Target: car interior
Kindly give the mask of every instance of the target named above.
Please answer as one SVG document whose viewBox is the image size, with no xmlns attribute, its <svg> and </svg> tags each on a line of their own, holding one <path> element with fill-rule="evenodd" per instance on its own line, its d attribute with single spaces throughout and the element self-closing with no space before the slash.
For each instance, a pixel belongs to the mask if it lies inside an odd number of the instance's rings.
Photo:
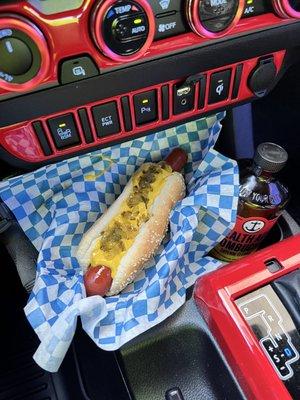
<svg viewBox="0 0 300 400">
<path fill-rule="evenodd" d="M 276 143 L 288 152 L 288 160 L 278 179 L 289 189 L 290 200 L 278 220 L 260 246 L 260 250 L 203 276 L 188 289 L 185 303 L 169 317 L 114 351 L 106 351 L 97 347 L 83 330 L 79 318 L 73 341 L 58 372 L 48 372 L 38 366 L 32 357 L 40 342 L 23 312 L 35 282 L 38 253 L 5 203 L 0 201 L 1 306 L 0 355 L 0 400 L 112 400 L 240 400 L 284 400 L 300 398 L 300 192 L 299 184 L 300 156 L 299 120 L 300 86 L 300 0 L 0 0 L 0 147 L 1 181 L 53 164 L 195 121 L 226 111 L 215 150 L 234 160 L 253 159 L 257 147 L 262 143 Z"/>
</svg>

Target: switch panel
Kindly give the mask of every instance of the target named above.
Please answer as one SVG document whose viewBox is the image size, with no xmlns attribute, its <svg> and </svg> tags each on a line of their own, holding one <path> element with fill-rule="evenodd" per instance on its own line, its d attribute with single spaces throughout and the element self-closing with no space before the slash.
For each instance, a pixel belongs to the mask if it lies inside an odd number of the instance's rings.
<svg viewBox="0 0 300 400">
<path fill-rule="evenodd" d="M 30 152 L 23 151 L 22 147 L 12 148 L 12 143 L 19 140 L 20 129 L 13 122 L 11 107 L 7 108 L 3 102 L 3 112 L 0 119 L 0 130 L 4 127 L 8 135 L 0 135 L 0 145 L 19 159 L 28 163 L 47 162 L 50 158 L 54 161 L 63 154 L 67 156 L 75 155 L 79 151 L 90 151 L 94 148 L 104 147 L 167 128 L 184 122 L 188 119 L 195 119 L 211 113 L 215 110 L 233 106 L 242 101 L 247 101 L 254 97 L 248 86 L 249 74 L 256 68 L 262 57 L 255 58 L 228 65 L 221 69 L 206 70 L 190 75 L 185 75 L 175 80 L 167 81 L 141 89 L 126 91 L 122 94 L 102 99 L 98 99 L 85 103 L 81 103 L 71 108 L 66 108 L 63 115 L 57 112 L 47 112 L 41 117 L 36 117 L 36 109 L 44 107 L 44 103 L 51 105 L 48 97 L 30 107 L 17 108 L 21 118 L 26 117 L 27 125 L 21 127 L 24 135 L 32 137 L 35 143 Z M 89 76 L 88 70 L 82 62 L 87 60 L 84 55 L 81 60 L 73 58 L 69 64 L 64 64 L 76 75 L 76 79 L 82 79 Z M 277 71 L 280 71 L 285 55 L 285 50 L 272 54 Z M 69 92 L 72 88 L 78 91 L 78 82 L 73 82 L 64 88 L 64 92 L 70 96 Z M 43 134 L 37 127 L 36 121 L 46 130 Z M 265 55 L 264 60 L 270 59 L 271 55 Z M 86 80 L 84 84 L 90 83 L 93 78 Z M 49 139 L 50 147 L 46 146 Z"/>
</svg>

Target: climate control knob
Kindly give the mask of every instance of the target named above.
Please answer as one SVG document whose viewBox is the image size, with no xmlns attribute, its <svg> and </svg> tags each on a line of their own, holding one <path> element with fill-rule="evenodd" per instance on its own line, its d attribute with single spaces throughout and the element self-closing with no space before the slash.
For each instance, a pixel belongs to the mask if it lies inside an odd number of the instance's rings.
<svg viewBox="0 0 300 400">
<path fill-rule="evenodd" d="M 11 75 L 24 75 L 31 68 L 33 59 L 29 46 L 23 41 L 19 39 L 15 38 L 4 38 L 0 40 L 0 70 L 4 71 L 8 71 Z"/>
<path fill-rule="evenodd" d="M 147 0 L 122 1 L 109 0 L 104 2 L 101 1 L 96 8 L 94 16 L 94 39 L 99 49 L 108 57 L 117 61 L 134 61 L 143 55 L 148 49 L 153 41 L 155 30 L 155 21 L 152 9 Z"/>
<path fill-rule="evenodd" d="M 31 90 L 42 82 L 46 76 L 48 72 L 50 64 L 50 58 L 47 43 L 41 31 L 34 25 L 21 17 L 10 17 L 0 16 L 0 88 L 10 91 L 19 92 Z"/>
<path fill-rule="evenodd" d="M 188 20 L 191 27 L 194 32 L 201 36 L 211 38 L 216 38 L 221 37 L 227 34 L 236 26 L 242 15 L 245 4 L 245 0 L 188 0 L 186 6 L 186 11 Z"/>
<path fill-rule="evenodd" d="M 272 0 L 273 2 L 274 9 L 275 9 L 278 15 L 284 18 L 300 18 L 300 0 Z"/>
</svg>

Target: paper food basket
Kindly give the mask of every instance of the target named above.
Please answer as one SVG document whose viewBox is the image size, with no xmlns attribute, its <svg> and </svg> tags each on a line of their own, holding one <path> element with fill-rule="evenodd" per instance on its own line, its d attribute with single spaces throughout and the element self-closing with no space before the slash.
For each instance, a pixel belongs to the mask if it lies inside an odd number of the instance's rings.
<svg viewBox="0 0 300 400">
<path fill-rule="evenodd" d="M 106 350 L 115 350 L 138 335 L 164 320 L 178 309 L 185 301 L 186 289 L 191 286 L 200 275 L 220 267 L 221 263 L 206 254 L 233 228 L 236 217 L 238 194 L 238 170 L 236 162 L 221 155 L 213 149 L 219 134 L 224 113 L 215 115 L 125 143 L 43 167 L 34 172 L 12 178 L 0 184 L 0 196 L 13 213 L 25 233 L 39 252 L 35 285 L 25 309 L 26 316 L 41 342 L 34 356 L 35 361 L 43 368 L 52 372 L 57 371 L 73 338 L 79 316 L 81 320 L 82 327 L 97 345 Z M 170 217 L 170 232 L 158 251 L 133 283 L 117 296 L 102 298 L 98 296 L 86 298 L 82 273 L 75 256 L 77 246 L 83 234 L 119 195 L 134 172 L 145 161 L 161 161 L 173 148 L 181 146 L 188 154 L 188 163 L 185 169 L 185 178 L 187 185 L 187 197 L 177 204 Z"/>
</svg>

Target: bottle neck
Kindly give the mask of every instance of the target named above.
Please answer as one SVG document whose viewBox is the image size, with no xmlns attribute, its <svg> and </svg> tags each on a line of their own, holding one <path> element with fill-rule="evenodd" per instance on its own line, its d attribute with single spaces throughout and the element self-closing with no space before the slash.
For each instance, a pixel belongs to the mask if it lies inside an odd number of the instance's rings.
<svg viewBox="0 0 300 400">
<path fill-rule="evenodd" d="M 270 179 L 274 177 L 274 173 L 272 172 L 263 170 L 261 167 L 254 162 L 252 165 L 252 170 L 255 175 L 260 178 L 266 179 L 266 180 Z"/>
</svg>

